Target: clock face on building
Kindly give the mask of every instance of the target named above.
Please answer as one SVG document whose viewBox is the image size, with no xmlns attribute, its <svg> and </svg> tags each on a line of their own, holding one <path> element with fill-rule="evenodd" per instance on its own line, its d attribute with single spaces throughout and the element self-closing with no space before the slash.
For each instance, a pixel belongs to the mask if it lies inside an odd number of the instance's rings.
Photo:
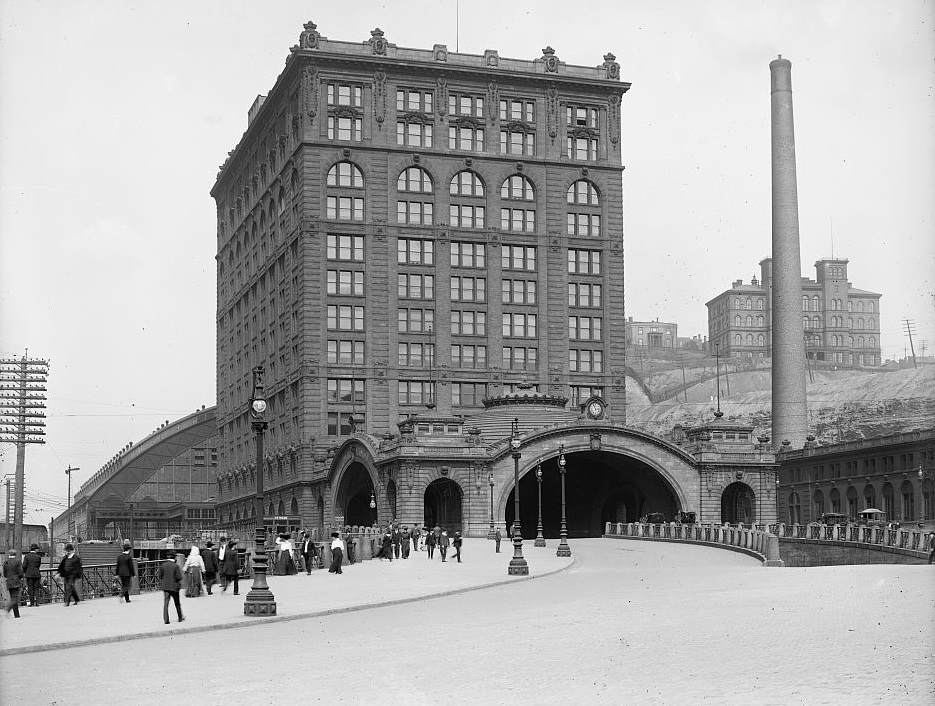
<svg viewBox="0 0 935 706">
<path fill-rule="evenodd" d="M 592 400 L 587 406 L 587 410 L 588 416 L 593 419 L 597 419 L 601 417 L 603 413 L 603 405 L 598 400 Z"/>
</svg>

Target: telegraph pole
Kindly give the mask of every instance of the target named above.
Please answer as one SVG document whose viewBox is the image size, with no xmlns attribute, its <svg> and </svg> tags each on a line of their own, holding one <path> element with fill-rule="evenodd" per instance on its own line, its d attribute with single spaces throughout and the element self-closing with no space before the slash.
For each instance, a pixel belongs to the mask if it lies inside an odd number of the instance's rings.
<svg viewBox="0 0 935 706">
<path fill-rule="evenodd" d="M 71 490 L 71 472 L 80 470 L 81 468 L 73 467 L 69 466 L 65 471 L 68 477 L 68 507 L 66 533 L 67 537 L 66 542 L 72 541 L 72 532 L 73 520 L 71 508 L 71 501 L 72 497 Z"/>
<path fill-rule="evenodd" d="M 917 369 L 917 364 L 914 349 L 912 338 L 912 335 L 914 331 L 914 322 L 907 318 L 904 320 L 904 324 L 909 341 L 913 362 L 913 367 Z"/>
<path fill-rule="evenodd" d="M 45 395 L 49 361 L 41 359 L 29 359 L 25 355 L 18 359 L 0 359 L 0 442 L 15 443 L 17 451 L 15 477 L 15 491 L 13 539 L 9 546 L 22 551 L 25 456 L 26 443 L 45 443 Z"/>
</svg>

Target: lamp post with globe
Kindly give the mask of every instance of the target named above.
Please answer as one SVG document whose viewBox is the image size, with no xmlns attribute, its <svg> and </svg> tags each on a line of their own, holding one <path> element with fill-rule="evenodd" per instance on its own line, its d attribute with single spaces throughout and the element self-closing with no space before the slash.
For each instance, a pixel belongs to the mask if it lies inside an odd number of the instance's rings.
<svg viewBox="0 0 935 706">
<path fill-rule="evenodd" d="M 493 473 L 488 474 L 489 495 L 490 507 L 489 528 L 487 536 L 487 540 L 493 540 L 496 536 L 495 532 L 496 532 L 494 523 L 493 492 L 495 483 Z"/>
<path fill-rule="evenodd" d="M 561 517 L 560 540 L 556 555 L 562 557 L 571 557 L 571 551 L 567 541 L 567 533 L 565 505 L 565 481 L 566 461 L 564 453 L 564 443 L 560 447 L 559 467 L 561 480 L 561 494 L 562 512 Z"/>
<path fill-rule="evenodd" d="M 519 476 L 519 463 L 521 456 L 520 450 L 521 442 L 519 438 L 518 423 L 518 418 L 514 418 L 512 425 L 512 431 L 510 439 L 511 454 L 514 461 L 514 513 L 513 536 L 514 554 L 509 564 L 508 575 L 528 575 L 529 571 L 527 562 L 523 556 L 522 547 L 522 539 L 520 517 Z"/>
<path fill-rule="evenodd" d="M 255 531 L 255 548 L 253 562 L 253 584 L 245 599 L 244 614 L 250 616 L 276 616 L 276 604 L 274 596 L 267 584 L 267 575 L 266 530 L 263 518 L 263 450 L 264 434 L 268 426 L 265 416 L 267 405 L 264 395 L 264 386 L 263 382 L 264 366 L 258 365 L 253 368 L 253 390 L 250 400 L 251 425 L 256 435 L 256 491 L 254 505 L 257 524 Z"/>
<path fill-rule="evenodd" d="M 538 491 L 538 515 L 537 536 L 534 542 L 534 546 L 539 547 L 546 547 L 546 542 L 543 534 L 542 517 L 542 500 L 541 491 L 542 475 L 541 462 L 537 460 L 536 472 Z"/>
</svg>

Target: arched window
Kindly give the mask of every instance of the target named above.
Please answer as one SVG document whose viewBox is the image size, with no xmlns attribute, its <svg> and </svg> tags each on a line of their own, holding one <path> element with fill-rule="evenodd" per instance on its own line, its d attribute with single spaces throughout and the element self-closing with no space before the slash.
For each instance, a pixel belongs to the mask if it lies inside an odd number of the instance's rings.
<svg viewBox="0 0 935 706">
<path fill-rule="evenodd" d="M 734 343 L 739 346 L 742 342 L 742 338 L 740 334 L 736 334 L 735 337 Z"/>
<path fill-rule="evenodd" d="M 752 316 L 748 315 L 747 315 L 745 319 L 745 324 L 747 327 L 751 327 L 753 323 L 753 321 Z"/>
<path fill-rule="evenodd" d="M 859 348 L 863 348 L 864 346 L 864 337 L 862 336 L 858 336 L 857 341 L 857 347 Z"/>
<path fill-rule="evenodd" d="M 864 310 L 864 302 L 859 300 L 857 308 L 858 312 L 863 312 Z"/>
<path fill-rule="evenodd" d="M 820 317 L 816 316 L 812 318 L 812 328 L 818 329 L 822 328 L 821 327 Z"/>
<path fill-rule="evenodd" d="M 532 183 L 525 177 L 519 174 L 514 174 L 507 178 L 501 186 L 501 199 L 505 202 L 501 208 L 501 229 L 516 232 L 532 232 L 536 230 L 535 208 L 526 206 L 525 202 L 534 202 L 535 194 Z"/>
<path fill-rule="evenodd" d="M 809 309 L 809 298 L 807 295 L 803 295 L 802 298 L 802 311 L 808 311 Z"/>
<path fill-rule="evenodd" d="M 870 317 L 868 323 L 868 328 L 872 330 L 876 330 L 876 320 L 874 317 Z"/>
<path fill-rule="evenodd" d="M 857 328 L 860 329 L 864 329 L 864 319 L 860 316 L 857 321 Z"/>
<path fill-rule="evenodd" d="M 753 335 L 751 334 L 747 334 L 746 337 L 746 344 L 750 346 L 754 345 L 753 344 Z"/>
<path fill-rule="evenodd" d="M 290 514 L 294 516 L 298 515 L 299 512 L 297 499 L 294 496 L 291 501 L 290 508 Z"/>
<path fill-rule="evenodd" d="M 834 312 L 840 309 L 839 303 L 840 304 L 839 300 L 835 299 L 831 299 L 831 308 Z"/>
<path fill-rule="evenodd" d="M 820 311 L 820 298 L 815 294 L 812 298 L 812 304 L 811 311 Z"/>
<path fill-rule="evenodd" d="M 762 298 L 758 299 L 757 300 L 757 310 L 763 310 L 764 308 L 764 301 Z"/>
<path fill-rule="evenodd" d="M 765 338 L 763 334 L 758 334 L 757 339 L 757 345 L 761 347 L 765 345 Z"/>
<path fill-rule="evenodd" d="M 485 187 L 479 176 L 474 171 L 464 170 L 455 174 L 450 183 L 450 226 L 457 228 L 483 228 L 485 224 Z"/>
<path fill-rule="evenodd" d="M 738 327 L 742 325 L 742 320 L 740 315 L 735 315 L 734 320 L 734 325 Z"/>
<path fill-rule="evenodd" d="M 848 312 L 852 312 L 853 310 L 853 302 L 849 301 L 847 302 L 847 306 L 846 308 Z"/>
<path fill-rule="evenodd" d="M 433 182 L 427 171 L 419 167 L 410 167 L 403 170 L 398 177 L 397 184 L 398 197 L 397 202 L 397 222 L 412 225 L 433 225 Z"/>
<path fill-rule="evenodd" d="M 868 347 L 875 348 L 876 346 L 876 340 L 874 336 L 870 336 L 868 339 Z"/>
<path fill-rule="evenodd" d="M 804 316 L 806 317 L 803 317 L 803 329 L 807 329 L 806 330 L 810 328 L 810 320 L 808 316 Z"/>
<path fill-rule="evenodd" d="M 582 179 L 571 184 L 567 192 L 567 202 L 569 209 L 567 216 L 567 234 L 573 236 L 580 236 L 601 237 L 601 218 L 599 196 L 597 189 L 590 181 Z"/>
<path fill-rule="evenodd" d="M 875 312 L 875 303 L 873 302 L 868 302 L 867 306 L 867 310 L 870 314 Z"/>
<path fill-rule="evenodd" d="M 764 324 L 764 318 L 761 314 L 756 317 L 756 322 L 758 327 L 762 327 Z"/>
<path fill-rule="evenodd" d="M 364 181 L 362 173 L 356 165 L 350 162 L 344 161 L 333 165 L 327 175 L 327 181 L 326 218 L 333 220 L 364 221 Z"/>
<path fill-rule="evenodd" d="M 735 297 L 734 302 L 734 306 L 733 308 L 737 309 L 741 309 L 740 299 Z"/>
</svg>

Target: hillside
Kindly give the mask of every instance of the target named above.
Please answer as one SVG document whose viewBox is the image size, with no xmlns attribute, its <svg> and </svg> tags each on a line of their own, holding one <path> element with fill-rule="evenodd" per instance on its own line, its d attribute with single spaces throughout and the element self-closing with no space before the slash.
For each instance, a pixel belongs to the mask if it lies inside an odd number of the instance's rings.
<svg viewBox="0 0 935 706">
<path fill-rule="evenodd" d="M 809 432 L 825 443 L 935 427 L 935 365 L 921 368 L 896 371 L 840 370 L 816 370 L 812 372 L 813 382 L 807 379 Z M 652 404 L 637 380 L 628 381 L 627 425 L 664 435 L 676 424 L 692 426 L 712 419 L 716 407 L 717 388 L 716 377 L 692 385 L 678 396 L 679 403 L 672 399 Z M 732 368 L 727 373 L 722 366 L 720 385 L 721 408 L 727 419 L 754 424 L 756 433 L 771 434 L 771 372 L 769 367 L 744 371 Z M 656 377 L 672 379 L 672 368 L 658 371 Z M 648 387 L 655 396 L 656 388 L 652 384 Z"/>
</svg>

